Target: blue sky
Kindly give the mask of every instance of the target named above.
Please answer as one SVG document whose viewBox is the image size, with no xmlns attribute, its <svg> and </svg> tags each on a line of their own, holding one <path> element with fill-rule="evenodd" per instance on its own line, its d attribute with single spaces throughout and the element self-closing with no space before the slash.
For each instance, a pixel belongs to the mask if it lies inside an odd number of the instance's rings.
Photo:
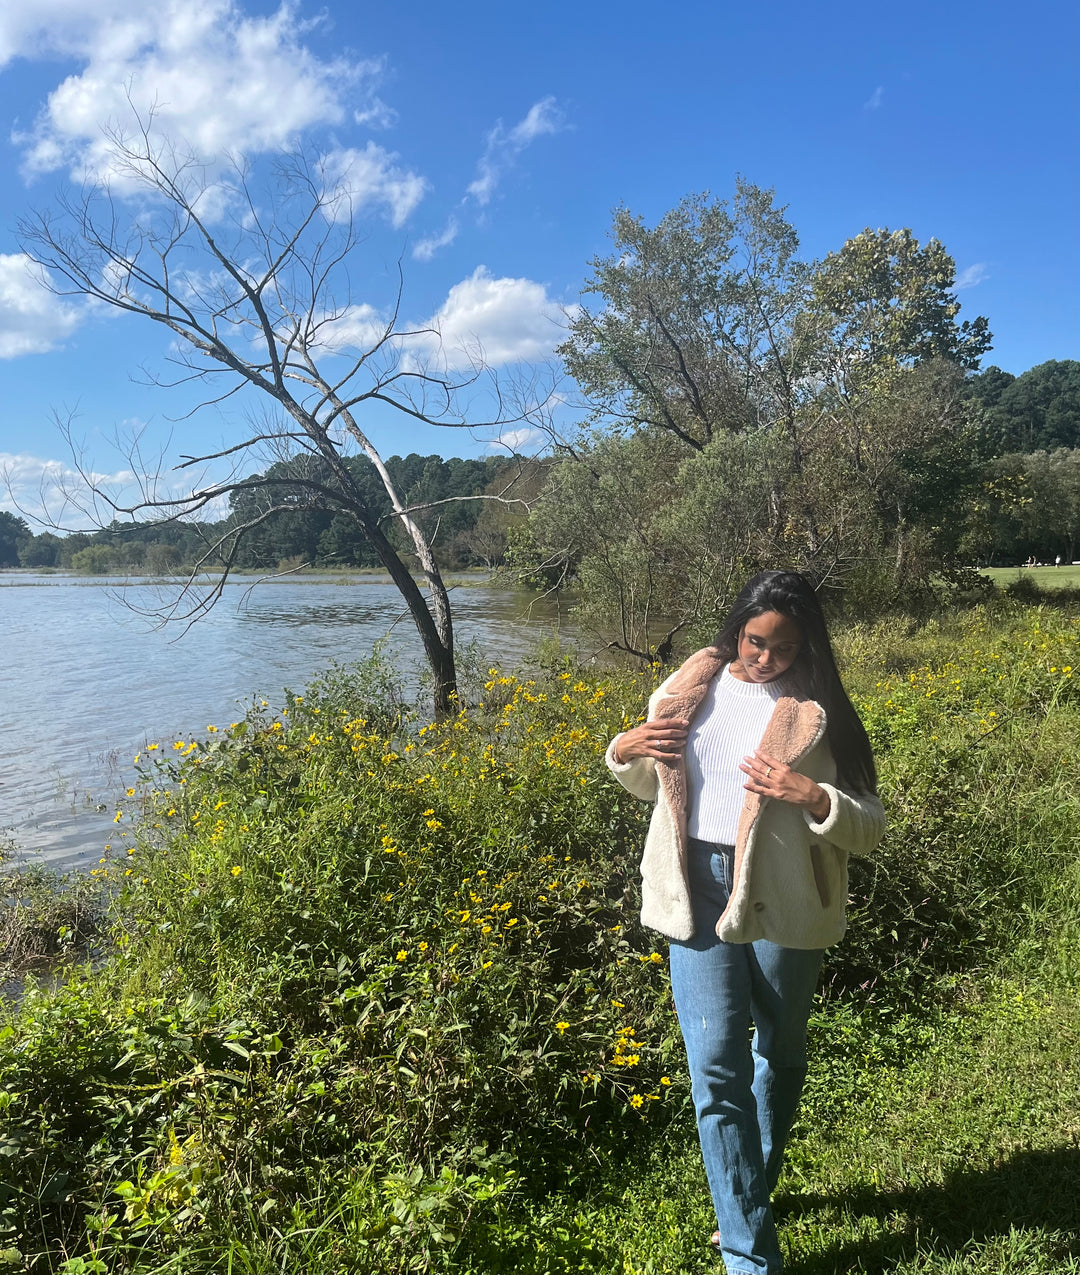
<svg viewBox="0 0 1080 1275">
<path fill-rule="evenodd" d="M 1077 16 L 1074 2 L 884 5 L 791 3 L 571 4 L 556 0 L 531 8 L 489 3 L 299 3 L 284 7 L 244 0 L 116 0 L 0 0 L 0 461 L 13 491 L 0 490 L 0 508 L 33 508 L 43 475 L 47 487 L 71 461 L 53 418 L 71 415 L 96 471 L 122 474 L 126 463 L 107 443 L 116 428 L 144 427 L 146 439 L 177 452 L 236 440 L 244 424 L 237 415 L 213 411 L 173 424 L 192 396 L 140 384 L 140 368 L 162 369 L 166 334 L 146 324 L 44 294 L 26 273 L 16 231 L 19 218 L 50 203 L 62 179 L 102 166 L 101 131 L 122 110 L 125 90 L 139 105 L 157 101 L 162 126 L 212 160 L 226 149 L 259 160 L 300 141 L 313 153 L 350 156 L 365 223 L 363 282 L 378 309 L 399 257 L 405 272 L 404 314 L 418 323 L 438 316 L 445 340 L 481 340 L 490 360 L 508 371 L 542 362 L 558 339 L 560 315 L 577 300 L 590 256 L 605 252 L 612 208 L 622 202 L 652 222 L 692 191 L 730 196 L 736 173 L 777 191 L 810 259 L 823 255 L 866 227 L 910 227 L 920 240 L 938 237 L 956 259 L 963 318 L 985 313 L 996 339 L 990 362 L 1017 373 L 1045 359 L 1077 357 Z M 383 415 L 367 423 L 382 451 L 482 455 L 491 437 L 407 425 Z"/>
</svg>

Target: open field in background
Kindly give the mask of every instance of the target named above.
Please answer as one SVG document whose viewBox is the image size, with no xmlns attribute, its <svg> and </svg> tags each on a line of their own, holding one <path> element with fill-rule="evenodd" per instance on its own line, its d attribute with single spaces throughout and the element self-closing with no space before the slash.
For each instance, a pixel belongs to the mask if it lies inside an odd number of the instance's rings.
<svg viewBox="0 0 1080 1275">
<path fill-rule="evenodd" d="M 600 758 L 608 737 L 640 714 L 658 673 L 600 674 L 554 657 L 530 673 L 490 670 L 480 704 L 437 726 L 410 715 L 392 670 L 373 664 L 337 672 L 200 740 L 163 740 L 140 756 L 146 781 L 116 813 L 118 856 L 95 867 L 92 882 L 120 891 L 93 970 L 73 965 L 66 986 L 9 1007 L 0 1034 L 0 1243 L 11 1269 L 67 1275 L 356 1275 L 437 1271 L 665 1275 L 720 1269 L 705 1245 L 712 1226 L 661 941 L 638 926 L 636 866 L 648 811 L 609 781 Z M 852 864 L 850 933 L 829 958 L 813 1032 L 811 1079 L 778 1200 L 782 1237 L 794 1275 L 1037 1275 L 1080 1270 L 1076 1233 L 1077 622 L 1061 610 L 1002 599 L 967 611 L 849 628 L 840 637 L 847 680 L 877 752 L 891 827 L 877 856 Z"/>
<path fill-rule="evenodd" d="M 1021 567 L 995 567 L 981 568 L 980 573 L 992 580 L 998 588 L 1003 588 L 1020 580 L 1029 580 L 1039 589 L 1052 590 L 1065 588 L 1080 589 L 1080 565 L 1063 563 L 1060 567 L 1051 566 Z"/>
</svg>

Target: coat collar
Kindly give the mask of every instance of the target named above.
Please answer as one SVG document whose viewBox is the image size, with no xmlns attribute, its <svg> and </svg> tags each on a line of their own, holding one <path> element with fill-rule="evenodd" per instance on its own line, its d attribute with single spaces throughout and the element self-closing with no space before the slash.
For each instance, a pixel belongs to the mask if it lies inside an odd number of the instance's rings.
<svg viewBox="0 0 1080 1275">
<path fill-rule="evenodd" d="M 777 700 L 760 744 L 761 748 L 785 764 L 794 766 L 815 746 L 825 732 L 825 711 L 814 701 L 789 694 Z M 652 715 L 654 719 L 681 719 L 692 721 L 707 693 L 712 680 L 722 672 L 725 662 L 717 647 L 709 646 L 691 655 L 669 680 L 654 705 Z M 671 809 L 679 815 L 678 824 L 684 828 L 688 797 L 685 758 L 681 755 L 672 762 L 656 761 L 657 775 Z M 740 838 L 758 816 L 763 800 L 758 794 L 748 793 L 740 821 Z"/>
</svg>

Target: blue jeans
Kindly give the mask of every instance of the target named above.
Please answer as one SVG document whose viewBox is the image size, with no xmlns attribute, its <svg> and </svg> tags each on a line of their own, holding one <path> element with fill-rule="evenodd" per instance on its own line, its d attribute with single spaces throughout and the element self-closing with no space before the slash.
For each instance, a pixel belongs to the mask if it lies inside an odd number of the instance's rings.
<svg viewBox="0 0 1080 1275">
<path fill-rule="evenodd" d="M 701 1147 L 721 1237 L 721 1249 L 729 1275 L 774 1275 L 782 1264 L 771 1203 L 806 1072 L 806 1033 L 823 952 L 791 949 L 763 940 L 745 944 L 730 944 L 716 938 L 715 927 L 732 889 L 733 847 L 691 840 L 688 846 L 688 866 L 696 936 L 686 943 L 670 943 L 670 971 L 677 1012 L 686 1048 Z M 756 1029 L 750 1041 L 751 1019 Z"/>
</svg>

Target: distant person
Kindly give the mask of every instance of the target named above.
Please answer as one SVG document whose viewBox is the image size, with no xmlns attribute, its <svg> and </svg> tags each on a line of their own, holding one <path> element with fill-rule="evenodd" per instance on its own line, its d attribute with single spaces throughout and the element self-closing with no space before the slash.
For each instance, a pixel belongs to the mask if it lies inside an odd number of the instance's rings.
<svg viewBox="0 0 1080 1275">
<path fill-rule="evenodd" d="M 1055 567 L 1060 567 L 1061 563 L 1061 557 L 1059 553 L 1055 558 Z"/>
<path fill-rule="evenodd" d="M 753 577 L 739 594 L 713 644 L 694 654 L 652 694 L 647 722 L 614 737 L 606 762 L 630 793 L 655 803 L 642 861 L 642 923 L 668 936 L 671 981 L 688 1060 L 700 1142 L 718 1227 L 711 1239 L 731 1275 L 780 1272 L 781 1258 L 771 1203 L 806 1072 L 806 1030 L 824 951 L 844 933 L 848 852 L 870 853 L 883 835 L 884 818 L 870 743 L 839 678 L 819 600 L 807 579 L 796 573 L 769 570 Z"/>
</svg>

